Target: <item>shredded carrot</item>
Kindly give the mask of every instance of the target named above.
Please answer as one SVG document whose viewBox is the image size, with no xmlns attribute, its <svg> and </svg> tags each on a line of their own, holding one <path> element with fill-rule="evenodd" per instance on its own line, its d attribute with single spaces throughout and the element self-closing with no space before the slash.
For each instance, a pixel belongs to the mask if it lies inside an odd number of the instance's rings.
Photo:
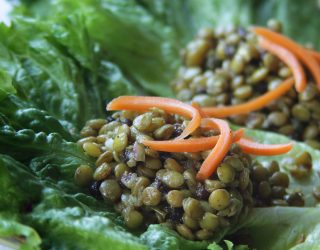
<svg viewBox="0 0 320 250">
<path fill-rule="evenodd" d="M 200 106 L 197 102 L 192 101 L 191 104 L 192 106 L 198 110 L 202 118 L 209 118 L 207 116 L 203 111 Z"/>
<path fill-rule="evenodd" d="M 311 55 L 316 59 L 319 64 L 320 64 L 320 53 L 316 51 L 310 50 L 308 50 Z"/>
<path fill-rule="evenodd" d="M 311 73 L 317 84 L 319 89 L 320 89 L 320 66 L 311 54 L 306 52 L 306 49 L 301 46 L 292 40 L 280 34 L 263 27 L 256 27 L 252 28 L 253 32 L 277 44 L 286 48 L 296 55 L 300 60 L 304 63 Z"/>
<path fill-rule="evenodd" d="M 260 39 L 259 41 L 259 45 L 266 50 L 280 58 L 292 71 L 294 76 L 295 82 L 295 86 L 296 90 L 300 93 L 303 92 L 306 86 L 306 78 L 303 67 L 302 66 L 294 54 L 290 51 L 285 48 L 274 43 L 269 40 L 265 39 Z"/>
<path fill-rule="evenodd" d="M 257 142 L 255 142 L 249 139 L 242 137 L 237 143 L 240 147 L 244 153 L 256 155 L 265 156 L 271 156 L 284 154 L 288 152 L 292 149 L 292 143 L 282 144 L 272 144 L 274 145 L 266 144 L 261 144 Z"/>
<path fill-rule="evenodd" d="M 142 142 L 145 146 L 148 146 L 154 150 L 165 152 L 198 152 L 212 149 L 217 143 L 219 139 L 219 135 L 215 136 L 196 138 L 192 138 L 188 139 L 176 140 L 156 141 L 146 140 Z M 240 140 L 244 133 L 244 129 L 240 129 L 235 131 L 232 133 L 233 140 L 231 141 L 236 142 Z M 212 130 L 212 125 L 211 128 Z"/>
<path fill-rule="evenodd" d="M 152 107 L 156 107 L 162 109 L 167 112 L 177 114 L 186 117 L 192 118 L 191 120 L 180 136 L 175 139 L 182 139 L 186 137 L 196 130 L 200 126 L 201 120 L 201 116 L 198 110 L 190 105 L 184 103 L 180 101 L 173 99 L 161 97 L 141 96 L 121 96 L 114 99 L 107 105 L 107 110 L 111 111 L 118 110 L 146 111 Z"/>
<path fill-rule="evenodd" d="M 212 150 L 208 156 L 204 161 L 201 166 L 199 171 L 197 174 L 196 178 L 201 181 L 202 181 L 210 177 L 215 171 L 220 163 L 228 152 L 232 144 L 232 133 L 230 128 L 227 122 L 223 120 L 212 118 L 208 118 L 203 120 L 207 121 L 206 122 L 214 128 L 218 129 L 220 131 L 220 135 L 216 145 Z"/>
<path fill-rule="evenodd" d="M 202 108 L 204 114 L 211 117 L 222 118 L 230 116 L 248 113 L 253 111 L 258 110 L 264 107 L 269 103 L 277 99 L 283 95 L 292 88 L 294 82 L 293 78 L 289 78 L 284 81 L 278 86 L 274 89 L 260 96 L 245 103 L 231 106 L 212 107 L 208 107 Z"/>
</svg>

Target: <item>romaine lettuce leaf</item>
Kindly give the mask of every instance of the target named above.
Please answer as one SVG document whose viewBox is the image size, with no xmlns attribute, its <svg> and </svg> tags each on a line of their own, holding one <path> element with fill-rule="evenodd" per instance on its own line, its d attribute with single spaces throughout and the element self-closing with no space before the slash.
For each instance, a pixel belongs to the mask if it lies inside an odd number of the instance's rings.
<svg viewBox="0 0 320 250">
<path fill-rule="evenodd" d="M 65 139 L 71 141 L 73 141 L 80 136 L 76 132 L 76 130 L 72 124 L 66 121 L 56 119 L 48 114 L 46 111 L 40 110 L 31 106 L 29 102 L 23 101 L 15 95 L 6 95 L 0 103 L 0 112 L 2 119 L 1 125 L 10 125 L 17 129 L 31 129 L 36 132 L 57 133 Z"/>
<path fill-rule="evenodd" d="M 104 116 L 105 102 L 119 95 L 146 93 L 168 96 L 172 94 L 168 85 L 174 75 L 179 62 L 179 51 L 201 26 L 214 26 L 229 23 L 245 25 L 252 23 L 265 24 L 266 18 L 274 16 L 285 22 L 285 32 L 302 42 L 310 41 L 318 44 L 314 30 L 319 24 L 315 18 L 313 24 L 305 27 L 305 11 L 301 11 L 299 1 L 231 1 L 205 0 L 201 2 L 192 0 L 183 1 L 107 0 L 87 0 L 81 1 L 56 0 L 52 1 L 33 1 L 32 8 L 20 6 L 16 13 L 30 16 L 15 17 L 10 27 L 0 24 L 0 154 L 0 237 L 25 236 L 24 246 L 57 249 L 76 249 L 105 248 L 110 245 L 116 249 L 205 249 L 209 244 L 209 249 L 220 249 L 217 242 L 227 234 L 235 235 L 250 232 L 252 246 L 263 249 L 284 249 L 292 247 L 299 249 L 315 249 L 319 244 L 319 208 L 255 208 L 234 227 L 222 232 L 210 242 L 193 242 L 184 239 L 174 232 L 159 225 L 152 225 L 144 232 L 132 232 L 126 229 L 122 220 L 109 205 L 88 195 L 88 191 L 73 185 L 73 174 L 76 166 L 92 162 L 74 142 L 79 134 L 79 130 L 87 119 Z M 307 206 L 313 206 L 316 202 L 311 193 L 313 186 L 319 185 L 320 153 L 298 142 L 291 153 L 286 156 L 276 158 L 259 158 L 264 161 L 276 159 L 283 161 L 288 156 L 292 156 L 306 149 L 313 155 L 314 168 L 310 177 L 300 181 L 291 179 L 291 187 L 300 187 L 305 195 Z M 246 134 L 265 143 L 287 142 L 287 138 L 275 134 L 249 130 Z M 305 9 L 310 13 L 318 13 L 314 2 Z M 229 249 L 239 249 L 229 241 L 226 245 Z M 274 233 L 274 238 L 266 240 L 266 236 Z M 42 236 L 42 244 L 35 230 Z M 41 16 L 40 20 L 33 16 Z"/>
<path fill-rule="evenodd" d="M 248 217 L 244 219 L 242 223 L 238 224 L 237 228 L 241 230 L 237 234 L 243 237 L 245 235 L 249 236 L 250 240 L 250 245 L 260 250 L 275 249 L 275 250 L 290 249 L 304 249 L 308 250 L 319 248 L 320 224 L 320 207 L 310 208 L 282 207 L 274 207 L 272 208 L 257 208 L 253 209 Z"/>
<path fill-rule="evenodd" d="M 147 249 L 136 236 L 132 235 L 123 228 L 122 223 L 108 205 L 84 194 L 78 194 L 66 193 L 69 191 L 60 183 L 71 178 L 63 176 L 58 180 L 49 179 L 30 173 L 31 169 L 13 159 L 5 155 L 1 155 L 0 163 L 1 179 L 5 189 L 0 189 L 0 212 L 8 210 L 17 217 L 5 220 L 0 216 L 0 225 L 4 226 L 0 232 L 0 237 L 6 238 L 17 237 L 21 235 L 28 235 L 28 240 L 38 245 L 40 241 L 35 232 L 27 227 L 19 224 L 21 222 L 32 227 L 41 232 L 41 235 L 45 237 L 42 247 L 53 249 L 88 249 L 94 246 L 103 249 L 106 245 L 113 244 L 115 249 Z M 32 192 L 27 192 L 23 190 L 32 190 Z M 14 200 L 15 205 L 11 204 Z M 8 193 L 8 190 L 13 190 Z"/>
<path fill-rule="evenodd" d="M 0 213 L 0 246 L 2 246 L 6 249 L 12 249 L 31 250 L 35 250 L 40 249 L 40 245 L 41 241 L 40 237 L 36 231 L 32 228 L 28 226 L 22 224 L 18 222 L 17 218 L 7 213 Z"/>
<path fill-rule="evenodd" d="M 8 73 L 3 70 L 0 70 L 0 83 L 1 81 L 0 90 L 0 101 L 4 98 L 9 94 L 15 94 L 16 92 L 16 91 L 12 84 L 12 80 Z"/>
<path fill-rule="evenodd" d="M 81 15 L 59 19 L 61 24 L 54 22 L 40 22 L 30 19 L 18 19 L 9 27 L 0 24 L 0 69 L 4 70 L 11 76 L 13 85 L 16 89 L 18 97 L 26 102 L 28 106 L 44 110 L 57 119 L 65 126 L 64 120 L 72 124 L 74 132 L 78 132 L 85 122 L 91 118 L 104 115 L 105 103 L 113 97 L 118 95 L 139 93 L 138 89 L 126 79 L 118 67 L 110 62 L 105 58 L 100 58 L 103 54 L 99 49 L 99 45 L 94 46 L 90 39 L 86 39 L 87 30 L 84 26 L 84 19 Z M 78 44 L 83 41 L 76 50 L 69 49 L 74 44 Z M 79 28 L 77 35 L 75 37 L 75 31 L 70 28 Z M 64 25 L 65 31 L 60 27 Z M 71 129 L 69 125 L 66 129 Z"/>
</svg>

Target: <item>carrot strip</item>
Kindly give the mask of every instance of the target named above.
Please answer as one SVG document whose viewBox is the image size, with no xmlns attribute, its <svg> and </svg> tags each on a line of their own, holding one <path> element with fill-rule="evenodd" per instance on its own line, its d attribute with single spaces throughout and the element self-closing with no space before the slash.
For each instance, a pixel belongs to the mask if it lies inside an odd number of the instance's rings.
<svg viewBox="0 0 320 250">
<path fill-rule="evenodd" d="M 275 144 L 271 145 L 263 144 L 258 143 L 246 138 L 241 138 L 237 143 L 240 147 L 244 153 L 256 155 L 265 156 L 271 156 L 284 154 L 288 152 L 292 149 L 293 144 L 292 143 L 282 144 Z"/>
<path fill-rule="evenodd" d="M 292 88 L 294 82 L 293 78 L 289 78 L 284 81 L 278 86 L 274 89 L 260 96 L 245 103 L 231 106 L 213 107 L 201 108 L 204 114 L 211 117 L 222 118 L 230 116 L 248 113 L 253 111 L 258 110 L 264 107 L 269 103 L 277 99 L 283 95 Z"/>
<path fill-rule="evenodd" d="M 200 106 L 197 102 L 192 101 L 191 104 L 192 106 L 198 110 L 202 118 L 209 118 L 207 116 L 203 111 Z"/>
<path fill-rule="evenodd" d="M 200 126 L 201 120 L 201 116 L 198 110 L 190 105 L 184 103 L 180 101 L 173 99 L 161 97 L 139 96 L 121 96 L 114 99 L 107 105 L 107 110 L 111 111 L 118 110 L 146 111 L 152 107 L 156 107 L 162 109 L 167 112 L 177 114 L 186 117 L 192 118 L 188 125 L 182 133 L 182 134 L 175 139 L 182 139 L 186 137 L 196 130 Z"/>
<path fill-rule="evenodd" d="M 314 58 L 310 53 L 306 53 L 306 49 L 301 46 L 292 40 L 280 34 L 263 27 L 255 27 L 251 29 L 255 33 L 274 42 L 275 43 L 286 48 L 291 51 L 304 63 L 311 73 L 315 80 L 317 84 L 319 89 L 320 89 L 320 66 Z"/>
<path fill-rule="evenodd" d="M 308 50 L 311 55 L 316 59 L 319 64 L 320 64 L 320 53 L 316 51 L 310 50 Z"/>
<path fill-rule="evenodd" d="M 266 50 L 280 58 L 292 71 L 294 76 L 295 82 L 295 86 L 296 90 L 300 93 L 303 92 L 306 86 L 306 78 L 304 70 L 302 66 L 294 54 L 290 51 L 285 48 L 274 43 L 266 39 L 260 39 L 259 41 L 259 45 Z"/>
<path fill-rule="evenodd" d="M 223 120 L 212 118 L 210 119 L 205 119 L 208 124 L 212 126 L 212 128 L 215 128 L 220 130 L 220 135 L 216 145 L 209 154 L 208 156 L 202 164 L 198 173 L 197 174 L 196 178 L 201 181 L 202 181 L 210 177 L 214 172 L 217 168 L 220 163 L 228 152 L 232 144 L 232 133 L 230 128 L 227 122 Z"/>
<path fill-rule="evenodd" d="M 148 146 L 154 150 L 165 152 L 198 152 L 207 150 L 211 149 L 216 145 L 218 141 L 220 136 L 218 135 L 216 136 L 206 137 L 177 140 L 156 141 L 146 140 L 142 142 L 145 146 Z M 235 131 L 234 131 L 232 135 L 233 137 L 232 142 L 236 142 L 240 140 L 244 133 L 244 129 L 240 129 Z"/>
<path fill-rule="evenodd" d="M 244 133 L 244 129 L 242 128 L 239 129 L 233 132 L 233 142 L 237 142 L 243 137 Z"/>
</svg>

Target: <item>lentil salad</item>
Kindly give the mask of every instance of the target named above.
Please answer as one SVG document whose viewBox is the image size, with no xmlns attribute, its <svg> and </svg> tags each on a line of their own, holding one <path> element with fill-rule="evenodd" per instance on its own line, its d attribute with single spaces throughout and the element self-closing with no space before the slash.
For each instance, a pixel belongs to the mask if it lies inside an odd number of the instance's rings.
<svg viewBox="0 0 320 250">
<path fill-rule="evenodd" d="M 236 28 L 215 30 L 207 28 L 200 29 L 194 40 L 190 42 L 182 52 L 183 65 L 179 70 L 176 78 L 172 83 L 172 87 L 176 94 L 178 99 L 185 101 L 195 101 L 202 107 L 235 105 L 247 102 L 275 88 L 285 79 L 292 76 L 292 71 L 277 57 L 261 48 L 258 43 L 258 36 L 249 30 L 240 27 Z M 272 102 L 260 110 L 246 114 L 229 117 L 233 123 L 251 128 L 273 131 L 289 136 L 297 140 L 302 140 L 314 147 L 319 148 L 318 141 L 319 132 L 317 111 L 319 91 L 313 79 L 309 77 L 306 89 L 301 93 L 297 93 L 292 87 L 287 94 Z M 268 23 L 268 27 L 277 32 L 282 32 L 282 23 L 271 18 Z"/>
<path fill-rule="evenodd" d="M 0 25 L 0 216 L 0 244 L 15 248 L 40 249 L 192 249 L 248 248 L 267 249 L 312 249 L 318 246 L 318 226 L 319 210 L 316 206 L 319 195 L 319 152 L 301 143 L 296 143 L 290 152 L 283 156 L 251 157 L 266 169 L 272 161 L 277 161 L 281 173 L 286 173 L 289 179 L 289 187 L 284 189 L 287 193 L 276 206 L 270 206 L 270 199 L 255 203 L 254 207 L 240 213 L 236 223 L 229 227 L 220 227 L 209 240 L 188 240 L 167 226 L 156 223 L 134 229 L 128 228 L 121 214 L 113 209 L 113 204 L 93 195 L 89 191 L 98 190 L 97 182 L 93 187 L 77 185 L 73 178 L 78 166 L 83 166 L 89 175 L 84 175 L 83 183 L 95 168 L 96 158 L 86 154 L 82 147 L 76 143 L 80 136 L 80 130 L 87 121 L 100 117 L 106 120 L 104 107 L 111 99 L 123 95 L 138 95 L 153 94 L 170 97 L 170 89 L 168 85 L 179 63 L 177 53 L 198 27 L 230 23 L 241 23 L 244 28 L 253 23 L 265 23 L 262 18 L 276 14 L 284 23 L 284 33 L 301 42 L 312 41 L 317 44 L 315 29 L 318 25 L 316 19 L 310 19 L 307 26 L 302 18 L 305 8 L 309 17 L 318 11 L 315 3 L 302 5 L 290 0 L 290 7 L 286 1 L 258 2 L 253 5 L 248 1 L 226 1 L 220 5 L 218 1 L 204 0 L 201 6 L 194 0 L 180 1 L 115 1 L 111 0 L 91 1 L 22 1 L 17 4 L 12 15 L 12 25 Z M 281 135 L 245 129 L 245 135 L 262 144 L 285 144 L 290 141 Z M 297 200 L 294 206 L 278 206 L 288 203 L 287 195 L 298 193 L 290 198 L 291 205 Z M 256 191 L 258 185 L 252 174 L 250 178 Z M 267 175 L 266 179 L 272 191 L 274 185 L 268 181 L 271 176 Z M 268 185 L 263 184 L 261 189 L 268 193 Z M 299 194 L 303 194 L 304 207 L 296 207 L 303 204 Z M 253 200 L 260 194 L 253 193 Z M 153 142 L 166 142 L 157 139 Z"/>
<path fill-rule="evenodd" d="M 74 178 L 78 185 L 87 187 L 92 195 L 114 205 L 115 209 L 121 214 L 128 228 L 145 228 L 151 224 L 157 223 L 175 230 L 183 237 L 190 240 L 206 240 L 212 238 L 217 231 L 233 225 L 240 214 L 255 206 L 304 206 L 304 201 L 302 193 L 295 191 L 287 191 L 289 184 L 288 174 L 280 171 L 277 161 L 272 161 L 264 167 L 249 155 L 242 152 L 241 147 L 234 145 L 226 155 L 214 174 L 203 182 L 196 179 L 196 174 L 199 170 L 203 161 L 207 158 L 210 151 L 203 151 L 195 153 L 169 153 L 156 151 L 143 144 L 145 140 L 168 140 L 179 136 L 188 124 L 183 117 L 170 114 L 158 108 L 152 107 L 149 112 L 142 113 L 131 111 L 117 112 L 105 119 L 97 119 L 88 121 L 81 131 L 82 138 L 78 142 L 86 154 L 96 159 L 94 168 L 87 165 L 82 165 L 77 168 Z M 192 133 L 190 139 L 218 134 L 218 130 L 210 130 L 199 128 Z M 303 159 L 297 166 L 305 163 Z"/>
</svg>

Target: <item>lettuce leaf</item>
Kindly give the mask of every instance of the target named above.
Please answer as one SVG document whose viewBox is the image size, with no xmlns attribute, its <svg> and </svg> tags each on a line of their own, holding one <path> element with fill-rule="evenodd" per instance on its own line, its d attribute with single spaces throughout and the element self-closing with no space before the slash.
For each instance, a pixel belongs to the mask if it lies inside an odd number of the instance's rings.
<svg viewBox="0 0 320 250">
<path fill-rule="evenodd" d="M 1 84 L 0 89 L 0 100 L 1 100 L 7 96 L 9 94 L 15 94 L 16 92 L 16 91 L 12 84 L 12 80 L 10 76 L 5 71 L 1 70 L 0 71 L 0 80 Z"/>
<path fill-rule="evenodd" d="M 40 245 L 41 241 L 40 237 L 36 231 L 32 228 L 23 224 L 19 223 L 15 217 L 7 213 L 0 213 L 0 246 L 4 246 L 5 249 L 15 249 L 19 248 L 23 250 L 35 250 L 40 249 Z"/>
<path fill-rule="evenodd" d="M 121 219 L 109 205 L 90 196 L 87 190 L 74 186 L 73 173 L 78 164 L 92 164 L 92 159 L 84 154 L 75 142 L 79 135 L 79 130 L 89 118 L 105 116 L 104 108 L 107 101 L 119 95 L 132 94 L 153 94 L 165 96 L 173 95 L 168 84 L 174 76 L 179 63 L 179 51 L 201 26 L 217 26 L 229 23 L 247 25 L 254 23 L 265 24 L 266 19 L 273 16 L 284 21 L 285 32 L 302 42 L 310 41 L 319 45 L 314 30 L 319 24 L 316 19 L 312 19 L 312 25 L 305 26 L 305 18 L 318 13 L 314 2 L 301 11 L 299 1 L 234 1 L 204 0 L 200 3 L 194 0 L 179 1 L 111 0 L 91 0 L 77 1 L 65 0 L 34 1 L 26 7 L 21 4 L 15 11 L 15 17 L 9 27 L 0 24 L 0 225 L 0 239 L 10 243 L 13 238 L 24 239 L 20 243 L 22 249 L 78 249 L 105 248 L 111 246 L 116 249 L 222 249 L 246 249 L 246 242 L 236 241 L 244 234 L 250 233 L 251 246 L 261 249 L 315 249 L 319 244 L 319 208 L 315 207 L 316 201 L 311 194 L 312 188 L 319 183 L 320 153 L 302 143 L 296 143 L 294 150 L 285 156 L 272 158 L 258 158 L 264 162 L 275 158 L 287 164 L 286 158 L 306 149 L 312 154 L 314 165 L 311 176 L 302 180 L 291 179 L 291 188 L 300 188 L 306 197 L 306 208 L 253 208 L 235 227 L 220 232 L 214 240 L 203 242 L 188 241 L 172 231 L 159 225 L 152 225 L 144 232 L 128 230 Z M 265 143 L 277 143 L 289 141 L 285 137 L 275 134 L 249 130 L 246 134 Z M 217 243 L 226 237 L 233 241 Z M 269 238 L 266 242 L 266 235 L 273 235 Z"/>
<path fill-rule="evenodd" d="M 104 109 L 106 102 L 115 96 L 119 95 L 140 93 L 126 78 L 119 68 L 101 56 L 99 48 L 94 46 L 90 39 L 86 37 L 87 32 L 83 16 L 77 16 L 61 19 L 60 23 L 70 33 L 65 32 L 56 22 L 40 22 L 30 19 L 18 19 L 9 27 L 0 24 L 0 69 L 5 70 L 9 75 L 20 99 L 26 102 L 28 106 L 46 111 L 50 115 L 61 121 L 63 125 L 69 124 L 66 129 L 72 130 L 75 134 L 84 125 L 85 121 L 91 118 L 104 115 Z M 68 50 L 74 44 L 79 44 L 81 40 L 83 45 L 75 50 Z M 79 29 L 76 37 L 70 27 L 75 27 Z M 52 34 L 47 32 L 52 30 Z"/>
<path fill-rule="evenodd" d="M 241 236 L 248 235 L 251 241 L 250 245 L 258 249 L 273 249 L 277 250 L 286 249 L 317 249 L 319 245 L 320 227 L 320 208 L 307 208 L 285 207 L 275 207 L 271 208 L 257 208 L 253 209 L 249 216 L 240 223 L 237 228 L 242 229 L 237 234 Z"/>
</svg>

